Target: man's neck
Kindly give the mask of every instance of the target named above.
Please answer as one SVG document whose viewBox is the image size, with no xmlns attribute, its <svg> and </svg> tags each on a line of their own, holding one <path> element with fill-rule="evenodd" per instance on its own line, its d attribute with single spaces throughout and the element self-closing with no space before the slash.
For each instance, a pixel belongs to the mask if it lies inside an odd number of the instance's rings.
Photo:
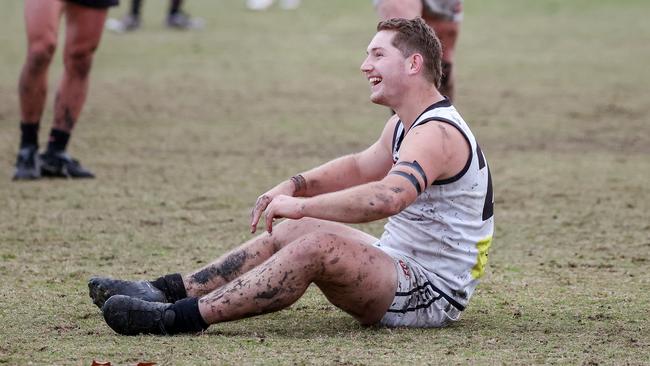
<svg viewBox="0 0 650 366">
<path fill-rule="evenodd" d="M 415 121 L 426 108 L 444 99 L 444 97 L 434 88 L 431 90 L 419 90 L 414 93 L 409 93 L 412 95 L 406 95 L 403 99 L 404 102 L 399 106 L 393 108 L 395 112 L 402 122 L 406 130 L 408 131 Z"/>
</svg>

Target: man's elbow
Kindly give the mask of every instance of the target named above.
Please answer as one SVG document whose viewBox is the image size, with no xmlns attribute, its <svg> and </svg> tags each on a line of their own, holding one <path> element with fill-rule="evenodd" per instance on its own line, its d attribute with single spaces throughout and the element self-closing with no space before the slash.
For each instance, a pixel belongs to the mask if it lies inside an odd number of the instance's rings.
<svg viewBox="0 0 650 366">
<path fill-rule="evenodd" d="M 392 194 L 386 194 L 380 193 L 376 195 L 377 200 L 382 203 L 376 209 L 383 218 L 392 216 L 397 214 L 409 205 L 400 197 L 396 195 Z"/>
<path fill-rule="evenodd" d="M 404 210 L 408 205 L 408 204 L 403 201 L 399 199 L 395 199 L 389 207 L 388 207 L 386 212 L 387 216 L 392 216 L 397 214 Z"/>
</svg>

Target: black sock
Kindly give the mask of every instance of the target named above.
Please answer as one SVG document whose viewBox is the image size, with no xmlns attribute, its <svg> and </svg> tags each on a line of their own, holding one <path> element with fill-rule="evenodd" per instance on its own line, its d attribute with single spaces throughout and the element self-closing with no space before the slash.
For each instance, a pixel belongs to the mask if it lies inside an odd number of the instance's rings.
<svg viewBox="0 0 650 366">
<path fill-rule="evenodd" d="M 182 4 L 182 0 L 170 0 L 170 4 L 169 15 L 171 16 L 176 14 L 180 12 L 181 4 Z"/>
<path fill-rule="evenodd" d="M 20 148 L 23 148 L 27 146 L 38 146 L 38 133 L 40 125 L 40 122 L 34 123 L 26 123 L 21 121 L 20 125 L 21 133 L 21 137 Z"/>
<path fill-rule="evenodd" d="M 54 129 L 51 130 L 47 149 L 47 153 L 52 153 L 61 152 L 65 151 L 71 134 L 62 130 L 52 128 Z"/>
<path fill-rule="evenodd" d="M 173 303 L 179 300 L 187 298 L 187 295 L 182 278 L 182 276 L 178 273 L 173 273 L 175 274 L 170 274 L 160 277 L 153 281 L 151 281 L 152 285 L 163 292 L 167 298 L 168 302 Z"/>
<path fill-rule="evenodd" d="M 132 0 L 131 5 L 131 10 L 130 14 L 134 17 L 139 19 L 142 1 L 142 0 Z"/>
<path fill-rule="evenodd" d="M 209 324 L 206 323 L 199 312 L 198 302 L 198 298 L 190 297 L 178 301 L 171 305 L 170 309 L 174 311 L 175 315 L 173 323 L 170 327 L 166 323 L 165 327 L 169 334 L 184 333 L 197 332 L 202 331 L 208 328 Z"/>
</svg>

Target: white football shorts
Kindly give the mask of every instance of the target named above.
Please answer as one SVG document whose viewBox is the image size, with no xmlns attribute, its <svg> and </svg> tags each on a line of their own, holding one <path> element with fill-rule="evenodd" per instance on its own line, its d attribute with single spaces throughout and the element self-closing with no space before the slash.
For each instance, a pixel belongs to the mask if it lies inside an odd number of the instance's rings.
<svg viewBox="0 0 650 366">
<path fill-rule="evenodd" d="M 380 246 L 378 241 L 376 246 L 391 256 L 394 260 L 398 278 L 395 296 L 387 312 L 380 321 L 378 325 L 389 327 L 417 327 L 422 328 L 443 327 L 460 319 L 461 310 L 450 302 L 455 302 L 439 290 L 428 280 L 425 269 L 411 259 L 392 249 Z"/>
</svg>

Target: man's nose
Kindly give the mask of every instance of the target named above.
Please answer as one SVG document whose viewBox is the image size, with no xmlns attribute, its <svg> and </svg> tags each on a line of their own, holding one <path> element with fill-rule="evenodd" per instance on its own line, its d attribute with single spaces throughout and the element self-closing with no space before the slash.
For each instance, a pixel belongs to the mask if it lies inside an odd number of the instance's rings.
<svg viewBox="0 0 650 366">
<path fill-rule="evenodd" d="M 367 59 L 361 64 L 360 69 L 363 72 L 371 71 L 372 67 L 368 61 Z"/>
</svg>

